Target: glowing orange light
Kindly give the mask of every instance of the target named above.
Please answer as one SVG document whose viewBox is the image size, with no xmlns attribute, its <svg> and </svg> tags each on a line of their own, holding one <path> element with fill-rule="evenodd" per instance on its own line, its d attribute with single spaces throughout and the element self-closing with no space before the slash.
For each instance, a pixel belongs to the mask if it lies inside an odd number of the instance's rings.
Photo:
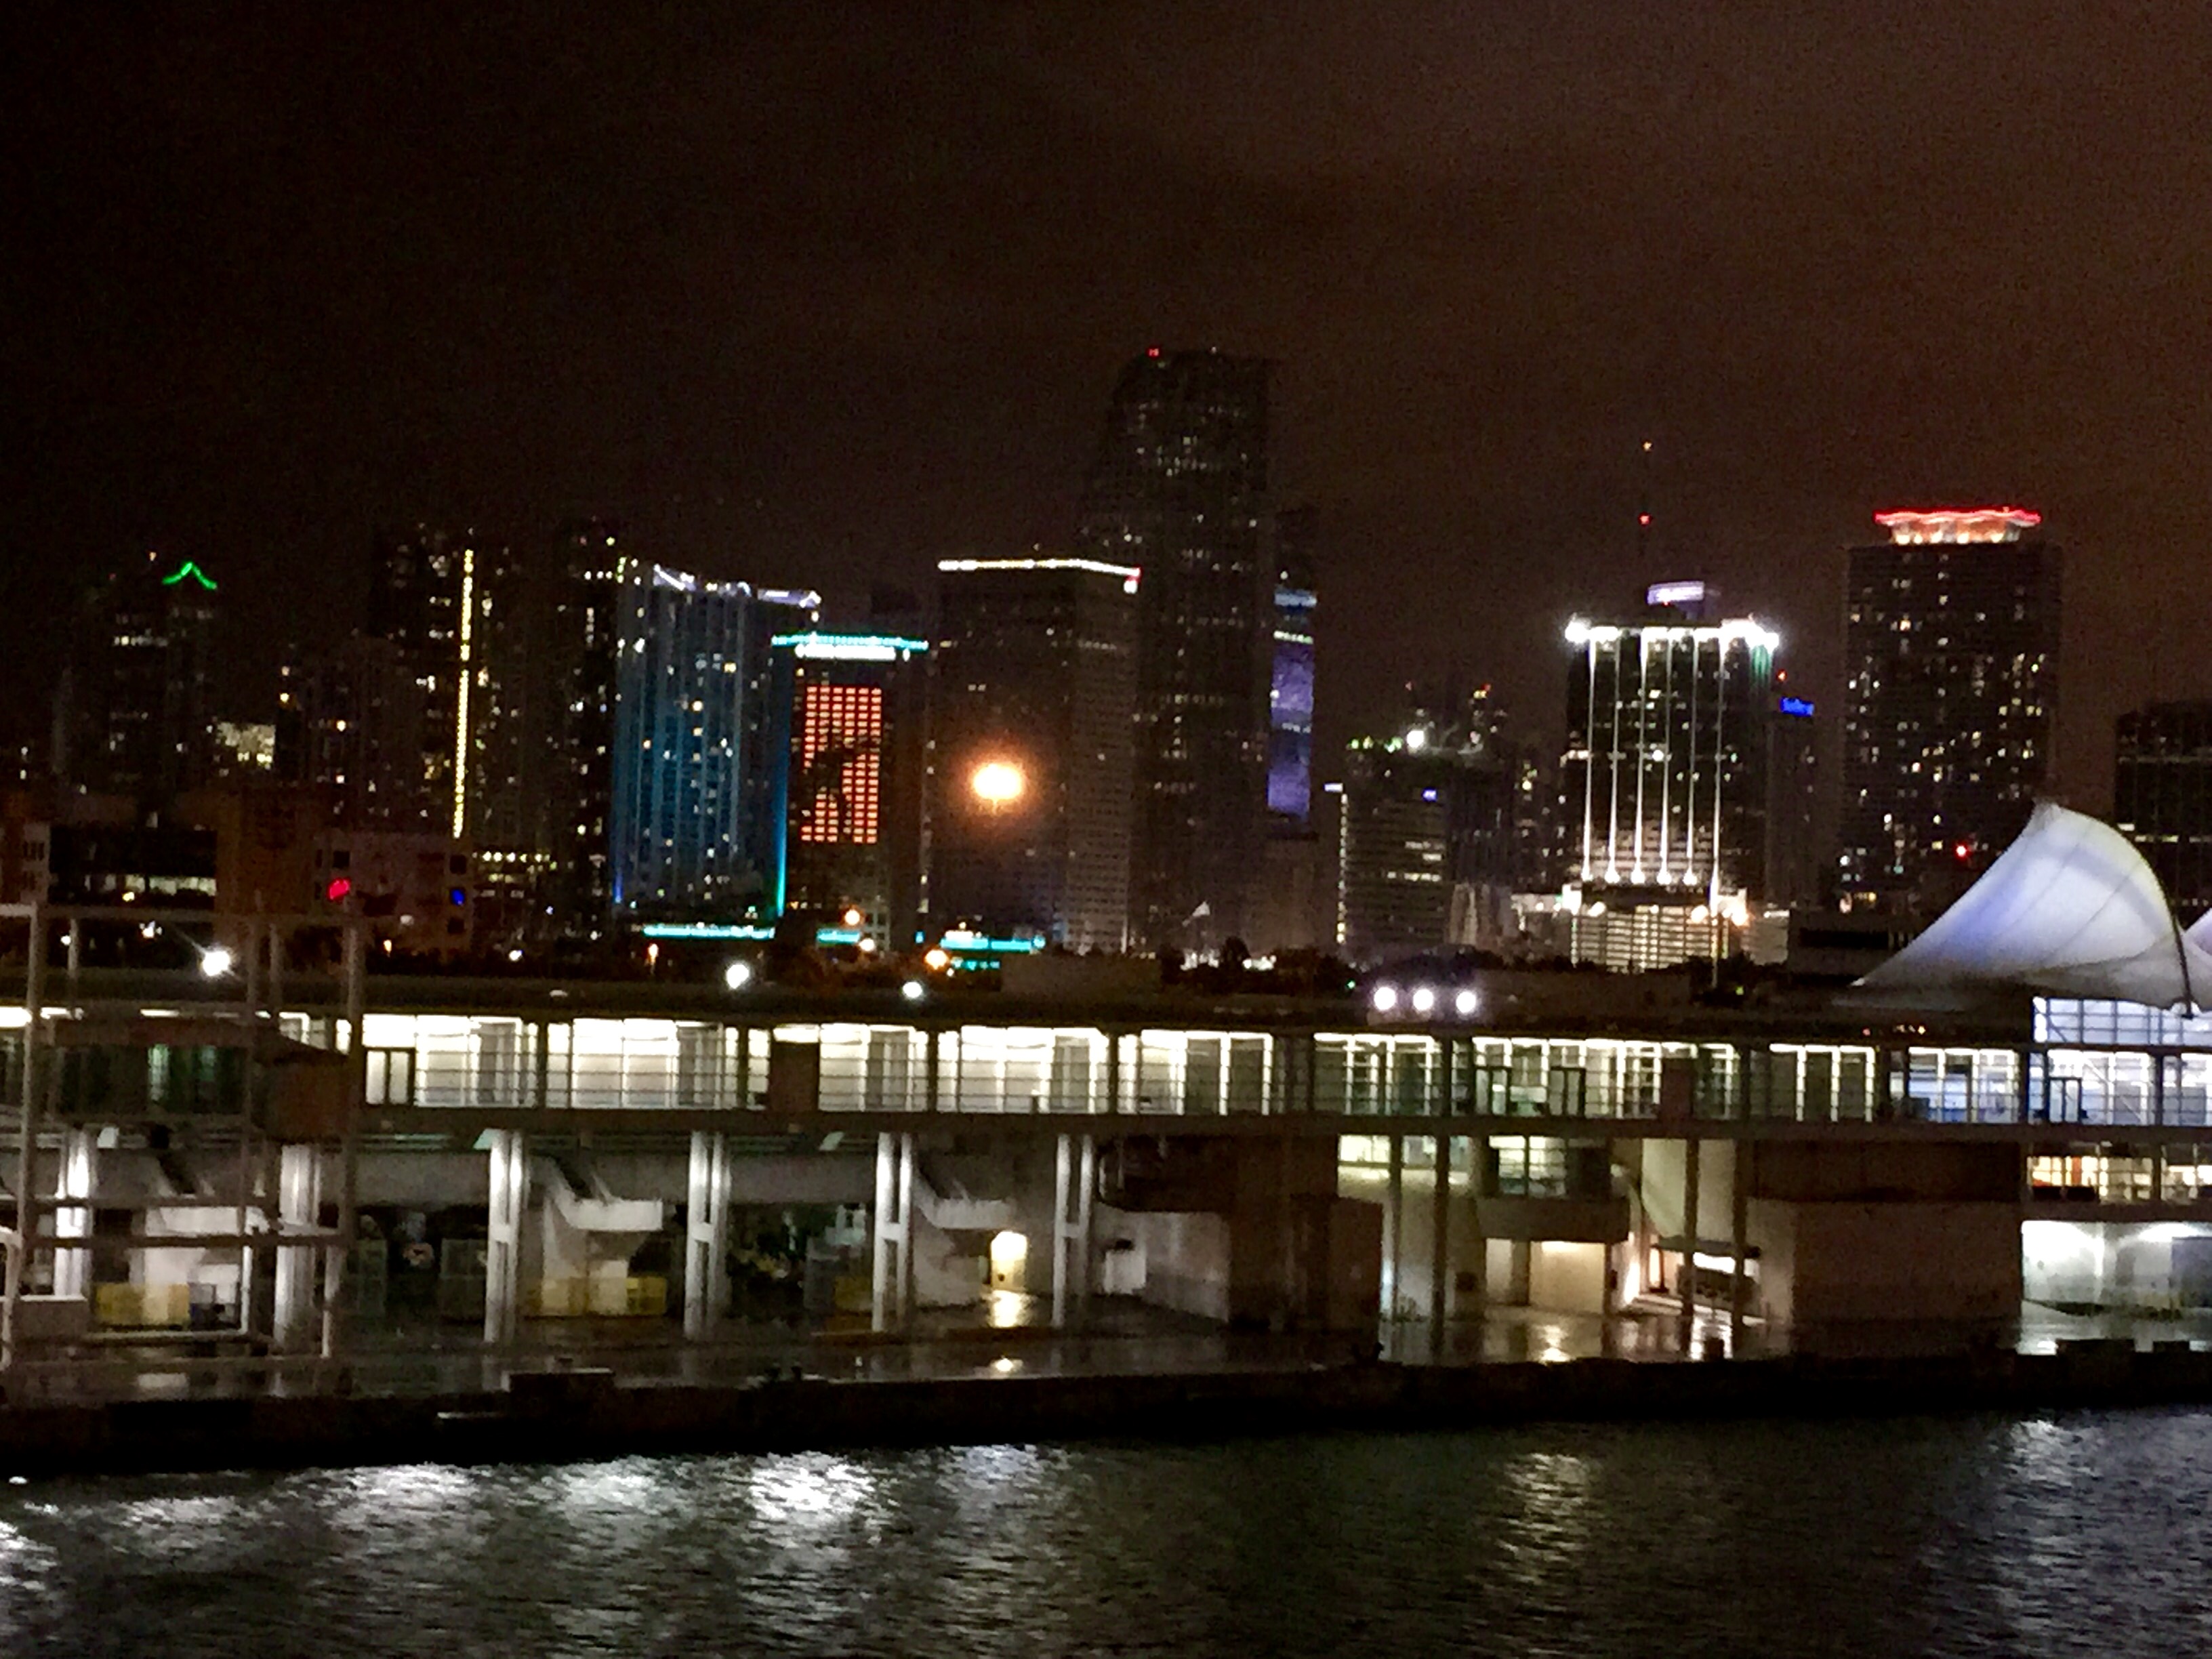
<svg viewBox="0 0 2212 1659">
<path fill-rule="evenodd" d="M 2033 510 L 2011 506 L 1998 507 L 1886 510 L 1874 514 L 1875 523 L 1891 532 L 1893 539 L 1901 544 L 2002 542 L 2017 539 L 2022 531 L 2041 525 L 2042 516 Z"/>
<path fill-rule="evenodd" d="M 1026 780 L 1020 768 L 1005 760 L 986 761 L 975 768 L 969 779 L 970 789 L 976 798 L 994 811 L 1020 799 L 1025 790 Z"/>
<path fill-rule="evenodd" d="M 936 946 L 926 952 L 923 960 L 926 966 L 933 971 L 942 971 L 950 965 L 951 958 L 949 952 L 940 946 Z"/>
</svg>

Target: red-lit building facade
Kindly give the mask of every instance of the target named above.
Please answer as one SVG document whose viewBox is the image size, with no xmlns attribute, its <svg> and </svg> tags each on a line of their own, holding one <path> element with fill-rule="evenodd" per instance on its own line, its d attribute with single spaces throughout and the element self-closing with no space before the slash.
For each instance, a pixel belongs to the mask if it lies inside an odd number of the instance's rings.
<svg viewBox="0 0 2212 1659">
<path fill-rule="evenodd" d="M 902 950 L 915 941 L 921 906 L 927 642 L 902 636 L 809 632 L 777 636 L 775 641 L 778 678 L 788 700 L 790 744 L 785 838 L 783 910 L 830 927 L 853 929 L 883 947 Z"/>
</svg>

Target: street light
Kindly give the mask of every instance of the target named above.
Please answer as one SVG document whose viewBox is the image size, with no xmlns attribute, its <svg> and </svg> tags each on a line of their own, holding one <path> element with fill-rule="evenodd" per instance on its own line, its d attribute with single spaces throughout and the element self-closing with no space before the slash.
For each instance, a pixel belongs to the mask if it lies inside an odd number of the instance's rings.
<svg viewBox="0 0 2212 1659">
<path fill-rule="evenodd" d="M 1003 760 L 990 760 L 979 764 L 971 774 L 969 786 L 974 795 L 990 811 L 997 812 L 1022 797 L 1027 783 L 1020 767 Z"/>
<path fill-rule="evenodd" d="M 726 989 L 734 992 L 745 988 L 753 980 L 754 971 L 750 963 L 740 960 L 730 962 L 723 972 L 723 981 Z"/>
<path fill-rule="evenodd" d="M 234 963 L 233 954 L 228 948 L 218 945 L 211 947 L 201 954 L 198 964 L 199 970 L 204 976 L 211 979 L 220 978 L 230 971 Z"/>
</svg>

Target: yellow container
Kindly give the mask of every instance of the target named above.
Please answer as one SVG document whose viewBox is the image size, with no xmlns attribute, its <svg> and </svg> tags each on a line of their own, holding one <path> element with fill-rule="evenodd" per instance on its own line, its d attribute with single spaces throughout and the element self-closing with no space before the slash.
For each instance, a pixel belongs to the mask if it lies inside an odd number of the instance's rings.
<svg viewBox="0 0 2212 1659">
<path fill-rule="evenodd" d="M 97 1285 L 94 1288 L 94 1316 L 96 1323 L 104 1327 L 137 1327 L 142 1323 L 142 1300 L 138 1287 L 129 1283 Z"/>
<path fill-rule="evenodd" d="M 103 1327 L 122 1328 L 183 1328 L 190 1323 L 191 1285 L 181 1283 L 159 1283 L 143 1285 L 122 1283 L 97 1285 L 94 1288 L 94 1311 L 95 1323 Z"/>
<path fill-rule="evenodd" d="M 542 1278 L 531 1285 L 527 1315 L 537 1317 L 579 1317 L 587 1310 L 587 1281 L 575 1277 Z"/>
</svg>

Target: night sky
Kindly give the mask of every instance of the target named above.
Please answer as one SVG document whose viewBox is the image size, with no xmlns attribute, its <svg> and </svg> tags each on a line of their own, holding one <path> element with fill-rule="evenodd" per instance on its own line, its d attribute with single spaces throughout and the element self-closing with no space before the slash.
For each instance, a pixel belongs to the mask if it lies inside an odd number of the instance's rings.
<svg viewBox="0 0 2212 1659">
<path fill-rule="evenodd" d="M 1278 487 L 1323 511 L 1322 739 L 1382 716 L 1408 674 L 1492 678 L 1537 732 L 1560 723 L 1563 620 L 1661 576 L 1705 574 L 1781 626 L 1795 682 L 1823 700 L 1836 691 L 1842 552 L 1881 505 L 2015 501 L 2040 507 L 2071 553 L 2060 782 L 2076 805 L 2106 808 L 2112 714 L 2147 695 L 2212 694 L 2205 473 L 2212 447 L 2212 20 L 2189 4 L 1621 5 L 1597 0 L 1140 5 L 605 6 L 12 8 L 6 21 L 0 687 L 17 725 L 58 659 L 58 617 L 75 586 L 149 544 L 202 560 L 231 599 L 240 713 L 283 637 L 326 641 L 347 627 L 374 526 L 443 520 L 537 550 L 568 514 L 619 518 L 642 553 L 718 574 L 816 585 L 848 606 L 876 580 L 921 583 L 935 557 L 1064 543 L 1116 368 L 1144 344 L 1212 345 L 1278 358 Z M 1653 439 L 1654 552 L 1637 559 L 1638 443 Z"/>
</svg>

